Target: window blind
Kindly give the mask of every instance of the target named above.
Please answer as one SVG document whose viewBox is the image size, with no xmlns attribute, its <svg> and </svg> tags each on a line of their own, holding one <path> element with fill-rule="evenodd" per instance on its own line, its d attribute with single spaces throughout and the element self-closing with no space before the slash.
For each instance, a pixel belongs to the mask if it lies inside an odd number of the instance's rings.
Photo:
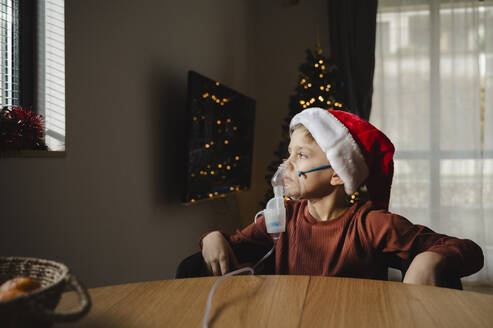
<svg viewBox="0 0 493 328">
<path fill-rule="evenodd" d="M 20 97 L 20 80 L 19 27 L 19 16 L 18 14 L 19 0 L 0 0 L 0 84 L 0 107 L 15 105 L 19 105 Z"/>
<path fill-rule="evenodd" d="M 37 46 L 38 52 L 37 65 L 37 100 L 38 112 L 45 118 L 46 142 L 50 150 L 65 150 L 65 43 L 64 0 L 39 0 L 37 3 Z"/>
</svg>

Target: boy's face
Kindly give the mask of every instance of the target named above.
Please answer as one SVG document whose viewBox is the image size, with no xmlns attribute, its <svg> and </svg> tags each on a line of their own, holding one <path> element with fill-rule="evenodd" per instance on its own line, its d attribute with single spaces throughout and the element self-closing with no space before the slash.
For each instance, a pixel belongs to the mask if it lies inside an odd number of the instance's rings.
<svg viewBox="0 0 493 328">
<path fill-rule="evenodd" d="M 306 136 L 304 128 L 298 128 L 293 131 L 288 149 L 290 156 L 286 161 L 287 167 L 285 173 L 285 183 L 287 191 L 299 189 L 298 184 L 301 185 L 302 193 L 301 197 L 306 199 L 323 197 L 332 192 L 335 187 L 331 182 L 334 172 L 332 168 L 314 171 L 298 176 L 298 171 L 305 171 L 323 165 L 329 164 L 325 154 L 316 142 L 311 140 Z"/>
</svg>

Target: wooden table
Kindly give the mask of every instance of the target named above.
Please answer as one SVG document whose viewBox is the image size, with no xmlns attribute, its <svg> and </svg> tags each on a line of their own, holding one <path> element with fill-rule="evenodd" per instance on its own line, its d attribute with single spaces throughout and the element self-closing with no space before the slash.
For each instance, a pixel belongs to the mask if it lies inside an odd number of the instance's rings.
<svg viewBox="0 0 493 328">
<path fill-rule="evenodd" d="M 236 276 L 225 279 L 218 287 L 214 295 L 208 327 L 403 327 L 493 327 L 493 296 L 477 293 L 429 286 L 411 285 L 396 282 L 330 277 L 290 276 Z M 89 314 L 77 323 L 57 324 L 53 327 L 129 328 L 162 327 L 201 327 L 208 294 L 217 277 L 208 277 L 136 283 L 90 289 L 93 306 Z M 73 291 L 64 294 L 57 311 L 69 310 L 76 306 L 77 299 Z"/>
</svg>

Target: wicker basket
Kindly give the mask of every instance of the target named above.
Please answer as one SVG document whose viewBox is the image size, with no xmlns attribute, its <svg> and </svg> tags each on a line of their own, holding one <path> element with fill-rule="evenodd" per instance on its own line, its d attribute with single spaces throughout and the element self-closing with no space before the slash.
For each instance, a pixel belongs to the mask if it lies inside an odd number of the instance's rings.
<svg viewBox="0 0 493 328">
<path fill-rule="evenodd" d="M 48 260 L 34 258 L 14 257 L 0 257 L 0 284 L 17 276 L 22 276 L 29 277 L 37 281 L 41 284 L 41 288 L 27 295 L 23 296 L 4 302 L 0 302 L 0 319 L 1 327 L 32 328 L 30 327 L 42 328 L 51 327 L 54 322 L 69 321 L 75 321 L 87 314 L 91 306 L 90 298 L 86 290 L 76 278 L 75 276 L 70 274 L 68 268 L 63 264 Z M 68 313 L 55 313 L 54 311 L 61 297 L 61 295 L 67 285 L 73 289 L 78 293 L 80 304 L 78 308 Z"/>
</svg>

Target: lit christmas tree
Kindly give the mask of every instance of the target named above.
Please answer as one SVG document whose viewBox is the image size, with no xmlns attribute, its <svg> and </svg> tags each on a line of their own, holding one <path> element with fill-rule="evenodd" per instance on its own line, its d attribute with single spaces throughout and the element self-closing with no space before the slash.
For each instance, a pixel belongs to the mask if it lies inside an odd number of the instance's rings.
<svg viewBox="0 0 493 328">
<path fill-rule="evenodd" d="M 287 149 L 290 141 L 289 130 L 289 124 L 293 116 L 305 109 L 311 107 L 318 107 L 326 109 L 347 110 L 344 106 L 338 99 L 342 98 L 341 91 L 344 86 L 344 84 L 338 73 L 337 67 L 326 57 L 322 55 L 322 51 L 317 43 L 315 54 L 309 49 L 306 51 L 307 55 L 306 60 L 299 68 L 300 72 L 297 85 L 295 89 L 295 94 L 290 97 L 288 116 L 283 120 L 281 140 L 276 151 L 274 152 L 275 158 L 268 167 L 268 173 L 265 177 L 267 184 L 271 187 L 271 180 L 273 175 L 283 160 L 289 156 Z M 264 201 L 260 203 L 261 207 L 265 208 L 266 204 L 273 196 L 272 188 L 265 194 Z"/>
</svg>

